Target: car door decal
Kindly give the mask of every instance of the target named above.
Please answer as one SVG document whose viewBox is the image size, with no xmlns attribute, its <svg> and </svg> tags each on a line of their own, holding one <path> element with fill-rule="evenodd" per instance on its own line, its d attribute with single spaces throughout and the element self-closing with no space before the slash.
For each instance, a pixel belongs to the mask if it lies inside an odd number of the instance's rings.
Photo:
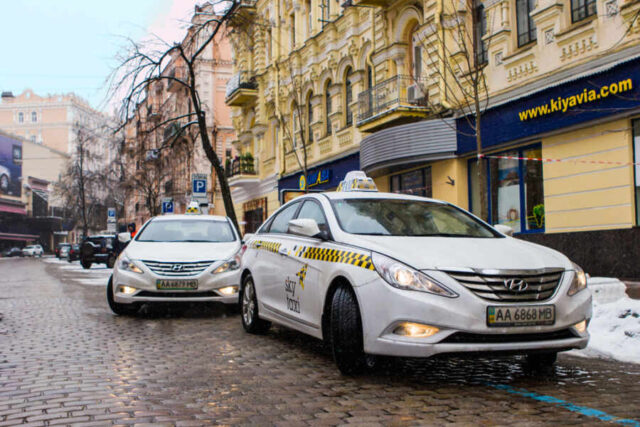
<svg viewBox="0 0 640 427">
<path fill-rule="evenodd" d="M 310 259 L 336 263 L 343 263 L 359 267 L 370 270 L 375 270 L 370 256 L 356 252 L 350 251 L 302 246 L 296 250 L 295 256 Z"/>
<path fill-rule="evenodd" d="M 308 264 L 304 264 L 304 265 L 301 270 L 297 273 L 296 274 L 299 280 L 300 287 L 304 290 L 304 280 L 305 280 L 308 267 Z"/>
<path fill-rule="evenodd" d="M 268 241 L 259 240 L 255 240 L 251 242 L 251 248 L 253 249 L 264 250 L 271 252 L 278 253 L 279 250 L 281 246 L 281 243 L 279 243 Z"/>
</svg>

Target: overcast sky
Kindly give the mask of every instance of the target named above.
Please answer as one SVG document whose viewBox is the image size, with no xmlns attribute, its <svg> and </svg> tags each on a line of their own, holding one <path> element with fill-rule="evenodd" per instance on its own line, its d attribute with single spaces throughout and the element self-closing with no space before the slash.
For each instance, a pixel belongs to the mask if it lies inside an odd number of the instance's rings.
<svg viewBox="0 0 640 427">
<path fill-rule="evenodd" d="M 201 0 L 0 0 L 0 37 L 3 54 L 0 60 L 0 90 L 17 94 L 30 87 L 38 94 L 74 92 L 87 100 L 95 108 L 103 109 L 105 94 L 104 81 L 117 64 L 115 57 L 125 44 L 122 35 L 138 40 L 152 33 L 170 42 L 181 40 L 195 4 L 202 4 Z"/>
</svg>

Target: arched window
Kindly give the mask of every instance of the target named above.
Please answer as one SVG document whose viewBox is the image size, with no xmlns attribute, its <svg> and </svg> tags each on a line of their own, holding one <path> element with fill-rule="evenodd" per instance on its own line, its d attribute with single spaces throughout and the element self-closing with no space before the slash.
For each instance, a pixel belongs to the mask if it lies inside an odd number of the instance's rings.
<svg viewBox="0 0 640 427">
<path fill-rule="evenodd" d="M 311 143 L 313 141 L 311 125 L 313 121 L 313 114 L 312 99 L 313 93 L 309 92 L 306 103 L 306 126 L 307 124 L 306 130 L 306 134 L 307 142 Z"/>
<path fill-rule="evenodd" d="M 351 126 L 353 123 L 353 113 L 351 105 L 353 98 L 353 93 L 351 79 L 352 74 L 352 70 L 349 66 L 345 72 L 344 95 L 344 100 L 345 122 L 345 126 Z"/>
<path fill-rule="evenodd" d="M 295 101 L 292 105 L 292 114 L 291 114 L 293 134 L 292 137 L 293 139 L 292 144 L 294 151 L 298 147 L 298 143 L 300 136 L 300 123 L 298 109 L 298 105 Z"/>
<path fill-rule="evenodd" d="M 325 116 L 326 132 L 326 136 L 331 135 L 332 128 L 331 126 L 330 115 L 332 111 L 332 105 L 330 91 L 331 81 L 329 80 L 325 87 L 324 102 L 325 100 Z"/>
<path fill-rule="evenodd" d="M 486 43 L 482 39 L 486 33 L 487 27 L 486 14 L 484 6 L 481 3 L 476 9 L 475 33 L 476 63 L 478 66 L 488 63 L 488 55 Z"/>
<path fill-rule="evenodd" d="M 410 71 L 412 79 L 417 79 L 421 78 L 422 72 L 422 48 L 418 33 L 418 25 L 416 25 L 410 33 L 410 56 L 411 60 L 410 64 L 411 68 Z"/>
</svg>

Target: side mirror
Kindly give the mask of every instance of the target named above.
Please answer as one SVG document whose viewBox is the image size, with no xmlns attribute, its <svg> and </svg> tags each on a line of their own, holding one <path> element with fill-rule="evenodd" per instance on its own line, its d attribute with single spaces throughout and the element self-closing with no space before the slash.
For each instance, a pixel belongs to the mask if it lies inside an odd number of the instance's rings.
<svg viewBox="0 0 640 427">
<path fill-rule="evenodd" d="M 118 233 L 117 238 L 118 236 L 118 241 L 121 243 L 127 243 L 131 240 L 131 236 L 129 232 L 121 232 L 123 233 Z"/>
<path fill-rule="evenodd" d="M 288 230 L 290 233 L 307 237 L 313 237 L 324 238 L 321 232 L 317 223 L 314 219 L 302 218 L 304 219 L 295 219 L 289 221 Z"/>
<path fill-rule="evenodd" d="M 494 228 L 501 233 L 506 235 L 509 236 L 513 236 L 514 232 L 514 229 L 506 225 L 502 224 L 496 224 L 498 225 L 494 225 Z"/>
</svg>

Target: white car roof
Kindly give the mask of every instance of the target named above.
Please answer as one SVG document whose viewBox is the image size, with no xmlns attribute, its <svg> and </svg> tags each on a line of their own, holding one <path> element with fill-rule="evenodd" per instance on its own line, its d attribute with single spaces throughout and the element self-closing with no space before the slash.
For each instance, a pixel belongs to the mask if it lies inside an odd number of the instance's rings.
<svg viewBox="0 0 640 427">
<path fill-rule="evenodd" d="M 446 204 L 446 202 L 436 199 L 429 198 L 404 194 L 382 192 L 364 191 L 350 191 L 348 192 L 330 192 L 320 193 L 332 200 L 349 199 L 391 199 L 406 200 L 425 201 Z"/>
<path fill-rule="evenodd" d="M 179 220 L 202 220 L 221 221 L 226 222 L 228 217 L 216 215 L 189 214 L 170 214 L 168 215 L 157 216 L 153 218 L 152 217 L 152 221 Z"/>
</svg>

